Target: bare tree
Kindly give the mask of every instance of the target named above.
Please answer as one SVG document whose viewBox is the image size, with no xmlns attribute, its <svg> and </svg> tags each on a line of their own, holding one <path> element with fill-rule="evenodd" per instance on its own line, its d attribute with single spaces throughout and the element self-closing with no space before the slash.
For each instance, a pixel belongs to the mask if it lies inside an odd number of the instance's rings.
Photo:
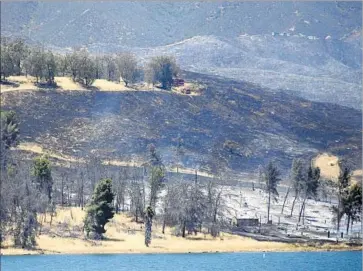
<svg viewBox="0 0 363 271">
<path fill-rule="evenodd" d="M 305 179 L 304 183 L 302 184 L 303 188 L 302 190 L 303 194 L 303 200 L 300 211 L 298 220 L 298 224 L 300 223 L 301 217 L 305 208 L 306 201 L 308 197 L 311 197 L 316 198 L 318 186 L 319 186 L 320 173 L 320 169 L 318 168 L 314 168 L 310 165 L 308 169 L 307 177 Z"/>
<path fill-rule="evenodd" d="M 176 162 L 177 169 L 177 173 L 179 173 L 179 168 L 181 164 L 182 157 L 184 153 L 184 149 L 183 145 L 184 143 L 183 139 L 179 135 L 177 139 L 177 144 L 175 148 Z"/>
<path fill-rule="evenodd" d="M 290 216 L 292 216 L 296 200 L 298 197 L 302 189 L 303 184 L 305 179 L 304 171 L 303 170 L 303 164 L 301 159 L 294 159 L 292 165 L 291 171 L 292 181 L 292 187 L 295 194 L 291 209 Z"/>
<path fill-rule="evenodd" d="M 116 178 L 114 183 L 115 197 L 116 213 L 118 213 L 121 209 L 121 211 L 125 211 L 125 206 L 127 187 L 127 182 L 129 179 L 128 173 L 126 169 L 121 169 L 118 174 L 118 178 Z"/>
<path fill-rule="evenodd" d="M 223 186 L 217 183 L 218 182 L 214 179 L 208 182 L 206 187 L 207 193 L 206 199 L 207 213 L 207 221 L 209 225 L 208 229 L 212 236 L 214 237 L 218 235 L 219 233 L 220 224 L 218 220 L 219 217 L 223 217 L 224 200 L 223 197 Z"/>
<path fill-rule="evenodd" d="M 284 209 L 288 196 L 290 192 L 291 187 L 291 183 L 290 183 L 285 195 L 284 200 L 281 211 L 281 214 L 283 214 Z"/>
<path fill-rule="evenodd" d="M 77 181 L 77 189 L 78 205 L 83 211 L 83 209 L 85 205 L 84 198 L 85 178 L 85 174 L 83 170 L 79 170 Z"/>
<path fill-rule="evenodd" d="M 133 171 L 133 173 L 131 179 L 131 180 L 128 186 L 128 192 L 130 200 L 130 209 L 131 215 L 132 213 L 134 217 L 136 222 L 139 222 L 139 217 L 143 217 L 145 205 L 145 189 L 142 177 L 139 171 L 134 166 Z"/>
</svg>

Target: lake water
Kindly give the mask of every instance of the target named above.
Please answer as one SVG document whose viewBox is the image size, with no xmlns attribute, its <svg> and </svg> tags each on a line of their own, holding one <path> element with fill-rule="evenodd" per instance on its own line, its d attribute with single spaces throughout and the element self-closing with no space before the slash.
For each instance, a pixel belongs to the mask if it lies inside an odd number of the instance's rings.
<svg viewBox="0 0 363 271">
<path fill-rule="evenodd" d="M 1 271 L 41 271 L 46 270 L 53 271 L 57 270 L 62 271 L 72 271 L 76 270 L 95 271 L 141 270 L 143 271 L 150 270 L 157 271 L 161 270 L 180 271 L 202 271 L 207 270 L 228 271 L 243 270 L 274 271 L 278 270 L 291 271 L 299 270 L 304 271 L 328 271 L 332 270 L 347 271 L 362 271 L 362 252 L 305 252 L 283 253 L 227 253 L 205 254 L 133 254 L 111 255 L 40 255 L 18 256 L 1 256 Z"/>
</svg>

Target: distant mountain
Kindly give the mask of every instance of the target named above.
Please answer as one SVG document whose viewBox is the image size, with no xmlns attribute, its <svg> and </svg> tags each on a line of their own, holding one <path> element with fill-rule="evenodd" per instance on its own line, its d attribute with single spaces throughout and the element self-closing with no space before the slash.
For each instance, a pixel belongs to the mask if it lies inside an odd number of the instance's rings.
<svg viewBox="0 0 363 271">
<path fill-rule="evenodd" d="M 362 2 L 257 2 L 150 2 L 146 1 L 124 2 L 99 1 L 95 2 L 87 1 L 83 2 L 70 1 L 66 2 L 1 2 L 1 30 L 2 34 L 19 35 L 49 44 L 63 47 L 96 43 L 113 44 L 133 46 L 152 46 L 163 45 L 186 39 L 195 36 L 213 35 L 221 37 L 236 37 L 246 33 L 250 35 L 270 34 L 272 32 L 283 32 L 296 33 L 324 38 L 329 35 L 335 39 L 339 39 L 354 30 L 361 29 Z"/>
<path fill-rule="evenodd" d="M 189 2 L 111 2 L 106 1 L 88 2 L 1 2 L 1 35 L 20 36 L 34 42 L 43 42 L 48 46 L 62 50 L 79 45 L 85 45 L 94 53 L 132 50 L 144 61 L 152 56 L 160 54 L 170 54 L 175 55 L 183 69 L 201 73 L 212 74 L 255 83 L 273 90 L 283 89 L 312 101 L 330 102 L 359 109 L 362 105 L 361 93 L 362 83 L 361 65 L 362 55 L 362 2 L 356 2 Z"/>
<path fill-rule="evenodd" d="M 272 90 L 282 89 L 310 100 L 335 103 L 360 109 L 362 105 L 361 93 L 362 87 L 361 63 L 362 55 L 360 37 L 360 32 L 358 37 L 349 41 L 330 39 L 312 39 L 306 36 L 254 35 L 244 35 L 237 38 L 220 38 L 213 36 L 200 36 L 165 46 L 146 48 L 129 48 L 145 61 L 153 56 L 163 54 L 175 56 L 183 69 L 203 73 L 212 74 L 255 83 Z M 117 47 L 112 47 L 107 49 L 117 51 Z M 91 47 L 95 52 L 100 48 Z"/>
</svg>

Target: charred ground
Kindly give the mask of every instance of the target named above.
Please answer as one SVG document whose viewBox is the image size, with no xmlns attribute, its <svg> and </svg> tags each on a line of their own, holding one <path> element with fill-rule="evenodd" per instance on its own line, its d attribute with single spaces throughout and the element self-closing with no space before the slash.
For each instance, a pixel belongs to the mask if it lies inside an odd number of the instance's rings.
<svg viewBox="0 0 363 271">
<path fill-rule="evenodd" d="M 307 101 L 284 92 L 267 91 L 257 86 L 242 82 L 188 72 L 183 75 L 189 80 L 195 80 L 208 86 L 201 96 L 189 96 L 166 91 L 124 91 L 120 92 L 90 91 L 63 91 L 45 90 L 2 93 L 2 108 L 16 111 L 21 121 L 20 128 L 23 142 L 35 142 L 56 152 L 79 157 L 87 157 L 91 152 L 104 159 L 118 159 L 123 161 L 142 160 L 146 155 L 147 145 L 151 143 L 155 144 L 167 164 L 172 165 L 175 160 L 175 151 L 178 137 L 183 138 L 183 165 L 187 167 L 196 167 L 214 170 L 221 166 L 236 171 L 255 172 L 259 165 L 264 165 L 267 160 L 274 159 L 283 167 L 290 167 L 293 157 L 310 157 L 320 152 L 328 152 L 347 158 L 358 168 L 361 163 L 361 125 L 362 121 L 361 111 L 337 105 Z"/>
</svg>

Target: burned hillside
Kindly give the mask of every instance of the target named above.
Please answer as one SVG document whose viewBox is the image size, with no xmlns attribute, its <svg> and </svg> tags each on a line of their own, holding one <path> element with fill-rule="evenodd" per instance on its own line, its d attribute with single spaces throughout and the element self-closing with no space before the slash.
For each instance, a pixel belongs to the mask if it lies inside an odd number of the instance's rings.
<svg viewBox="0 0 363 271">
<path fill-rule="evenodd" d="M 219 167 L 239 171 L 255 172 L 259 165 L 265 164 L 267 160 L 276 159 L 282 167 L 290 167 L 293 157 L 310 157 L 320 152 L 329 152 L 347 158 L 358 168 L 361 163 L 361 111 L 336 105 L 308 101 L 282 92 L 267 91 L 254 85 L 220 78 L 192 73 L 186 73 L 184 78 L 202 83 L 208 87 L 198 96 L 183 95 L 168 91 L 124 91 L 116 92 L 96 91 L 57 91 L 53 90 L 13 92 L 2 93 L 2 107 L 6 110 L 15 110 L 21 122 L 21 142 L 35 142 L 57 153 L 83 158 L 92 153 L 103 159 L 115 159 L 123 161 L 137 160 L 142 161 L 146 155 L 147 145 L 152 143 L 158 148 L 164 161 L 169 165 L 174 164 L 178 137 L 183 139 L 183 149 L 182 162 L 185 167 L 215 170 Z"/>
</svg>

